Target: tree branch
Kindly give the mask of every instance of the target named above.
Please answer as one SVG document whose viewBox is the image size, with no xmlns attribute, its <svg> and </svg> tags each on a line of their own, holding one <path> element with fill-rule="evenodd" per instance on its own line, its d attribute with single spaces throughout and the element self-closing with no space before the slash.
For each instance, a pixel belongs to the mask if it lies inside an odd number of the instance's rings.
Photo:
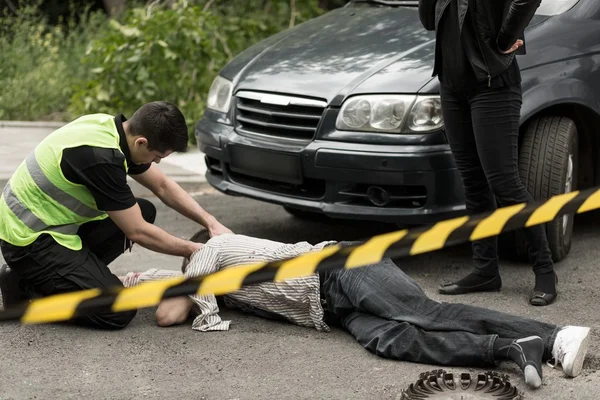
<svg viewBox="0 0 600 400">
<path fill-rule="evenodd" d="M 204 12 L 208 11 L 210 7 L 214 4 L 215 0 L 209 0 L 206 4 L 203 9 Z"/>
<path fill-rule="evenodd" d="M 126 5 L 124 0 L 103 0 L 103 4 L 106 11 L 109 15 L 111 18 L 117 16 L 122 13 L 125 9 Z"/>
<path fill-rule="evenodd" d="M 218 39 L 222 46 L 230 61 L 233 57 L 233 55 L 226 42 L 226 41 L 220 33 L 216 30 L 214 32 L 216 38 Z"/>
<path fill-rule="evenodd" d="M 193 98 L 195 91 L 196 82 L 198 70 L 197 68 L 194 68 L 192 75 L 191 83 L 187 101 L 190 102 Z"/>
<path fill-rule="evenodd" d="M 289 27 L 291 28 L 294 26 L 296 17 L 296 0 L 290 0 L 290 18 Z"/>
<path fill-rule="evenodd" d="M 16 9 L 11 0 L 6 0 L 6 2 L 9 8 L 13 13 L 18 14 Z"/>
</svg>

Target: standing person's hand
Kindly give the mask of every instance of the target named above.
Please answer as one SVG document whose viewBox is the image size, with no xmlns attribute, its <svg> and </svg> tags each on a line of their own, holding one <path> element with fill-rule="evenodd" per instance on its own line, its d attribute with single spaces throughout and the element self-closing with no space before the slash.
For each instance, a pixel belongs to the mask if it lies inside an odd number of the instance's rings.
<svg viewBox="0 0 600 400">
<path fill-rule="evenodd" d="M 216 236 L 227 233 L 233 233 L 232 231 L 220 223 L 215 224 L 209 228 L 209 233 L 211 238 L 215 236 Z"/>
<path fill-rule="evenodd" d="M 520 39 L 516 41 L 516 42 L 511 48 L 506 51 L 501 51 L 502 54 L 509 54 L 515 51 L 520 47 L 523 45 L 523 41 Z"/>
</svg>

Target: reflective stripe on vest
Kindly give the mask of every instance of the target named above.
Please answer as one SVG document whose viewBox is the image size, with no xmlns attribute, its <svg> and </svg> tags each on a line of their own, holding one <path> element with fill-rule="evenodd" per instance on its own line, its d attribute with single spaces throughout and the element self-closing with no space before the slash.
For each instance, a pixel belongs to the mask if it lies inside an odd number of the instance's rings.
<svg viewBox="0 0 600 400">
<path fill-rule="evenodd" d="M 105 214 L 102 212 L 94 209 L 86 205 L 79 200 L 55 186 L 45 175 L 35 157 L 35 151 L 30 153 L 26 160 L 26 165 L 29 173 L 33 180 L 39 188 L 42 191 L 54 200 L 78 215 L 89 218 L 95 218 Z"/>
<path fill-rule="evenodd" d="M 43 232 L 47 232 L 60 244 L 74 251 L 80 250 L 82 246 L 81 238 L 77 235 L 80 225 L 93 221 L 98 221 L 108 218 L 108 214 L 98 208 L 92 193 L 85 185 L 72 182 L 65 177 L 61 168 L 61 162 L 65 149 L 83 146 L 110 149 L 123 154 L 123 166 L 128 172 L 128 166 L 121 147 L 119 132 L 113 116 L 106 114 L 94 114 L 83 116 L 53 132 L 41 141 L 15 171 L 0 200 L 0 239 L 17 246 L 26 246 L 34 242 Z"/>
<path fill-rule="evenodd" d="M 56 226 L 49 226 L 32 213 L 29 209 L 24 206 L 12 190 L 9 183 L 7 183 L 3 192 L 4 199 L 9 208 L 15 215 L 20 220 L 28 227 L 32 230 L 37 232 L 45 230 L 57 232 L 65 234 L 76 234 L 79 227 L 77 224 L 73 224 Z"/>
</svg>

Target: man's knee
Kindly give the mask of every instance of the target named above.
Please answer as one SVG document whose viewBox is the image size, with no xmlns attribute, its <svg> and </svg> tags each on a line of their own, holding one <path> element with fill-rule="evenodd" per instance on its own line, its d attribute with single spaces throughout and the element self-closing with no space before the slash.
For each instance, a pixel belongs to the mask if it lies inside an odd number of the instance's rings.
<svg viewBox="0 0 600 400">
<path fill-rule="evenodd" d="M 128 326 L 137 314 L 137 310 L 131 310 L 122 312 L 106 314 L 92 316 L 89 320 L 92 326 L 94 326 L 100 329 L 115 330 L 123 329 Z"/>
<path fill-rule="evenodd" d="M 141 210 L 142 215 L 145 221 L 146 221 L 153 224 L 156 218 L 157 211 L 156 208 L 153 203 L 145 199 L 138 198 L 137 201 L 139 206 Z"/>
</svg>

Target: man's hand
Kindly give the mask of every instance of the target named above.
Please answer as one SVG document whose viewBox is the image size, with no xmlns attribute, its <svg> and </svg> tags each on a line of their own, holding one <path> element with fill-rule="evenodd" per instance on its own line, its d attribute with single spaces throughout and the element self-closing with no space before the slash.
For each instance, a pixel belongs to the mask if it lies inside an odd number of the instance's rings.
<svg viewBox="0 0 600 400">
<path fill-rule="evenodd" d="M 199 243 L 191 242 L 193 243 L 192 247 L 193 251 L 192 254 L 193 254 L 198 250 L 204 246 L 204 244 L 203 243 Z M 191 255 L 190 256 L 191 258 Z"/>
<path fill-rule="evenodd" d="M 229 233 L 234 233 L 229 229 L 225 227 L 225 226 L 218 222 L 217 221 L 214 225 L 209 227 L 209 234 L 211 238 L 222 234 Z"/>
<path fill-rule="evenodd" d="M 188 296 L 184 296 L 178 297 L 164 299 L 159 304 L 155 314 L 158 325 L 164 327 L 180 324 L 185 322 L 192 308 L 192 302 Z"/>
<path fill-rule="evenodd" d="M 146 248 L 160 253 L 178 256 L 189 257 L 203 245 L 178 238 L 170 234 L 156 226 L 147 222 L 143 218 L 139 206 L 137 203 L 129 209 L 116 211 L 109 211 L 108 215 L 130 240 Z"/>
<path fill-rule="evenodd" d="M 232 233 L 226 228 L 211 215 L 207 212 L 179 185 L 171 179 L 166 176 L 154 163 L 147 171 L 142 174 L 132 176 L 136 181 L 152 191 L 162 202 L 182 215 L 204 226 L 210 233 L 211 237 L 226 233 Z"/>
<path fill-rule="evenodd" d="M 523 45 L 523 41 L 520 39 L 518 39 L 514 45 L 509 49 L 506 51 L 501 51 L 502 54 L 509 54 L 515 51 L 520 47 Z"/>
</svg>

